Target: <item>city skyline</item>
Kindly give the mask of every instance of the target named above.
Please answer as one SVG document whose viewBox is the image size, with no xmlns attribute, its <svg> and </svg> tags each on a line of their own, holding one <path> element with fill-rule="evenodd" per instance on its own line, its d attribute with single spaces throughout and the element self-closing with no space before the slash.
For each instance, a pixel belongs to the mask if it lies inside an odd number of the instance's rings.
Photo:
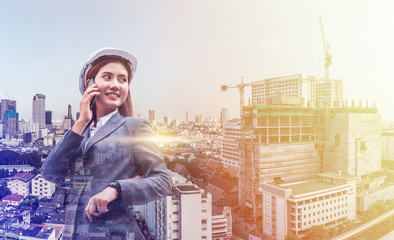
<svg viewBox="0 0 394 240">
<path fill-rule="evenodd" d="M 155 110 L 157 116 L 168 116 L 183 120 L 187 111 L 192 118 L 200 114 L 218 119 L 221 108 L 229 108 L 229 118 L 239 117 L 239 92 L 235 89 L 225 92 L 220 91 L 220 85 L 240 82 L 242 75 L 248 83 L 274 77 L 298 74 L 312 75 L 318 78 L 323 76 L 324 51 L 318 17 L 322 16 L 325 34 L 333 59 L 329 74 L 334 78 L 343 80 L 345 92 L 344 97 L 350 102 L 353 98 L 357 104 L 360 99 L 365 106 L 367 99 L 371 107 L 375 101 L 383 120 L 394 120 L 390 104 L 394 100 L 390 90 L 394 88 L 389 70 L 394 63 L 391 57 L 394 52 L 392 43 L 394 22 L 390 15 L 393 4 L 387 1 L 379 5 L 371 2 L 311 1 L 281 1 L 277 2 L 255 1 L 244 3 L 233 1 L 203 1 L 186 3 L 182 1 L 167 3 L 156 1 L 145 3 L 135 1 L 112 4 L 101 1 L 54 3 L 47 1 L 30 2 L 26 1 L 20 4 L 4 3 L 1 25 L 4 35 L 1 43 L 0 70 L 3 76 L 0 99 L 10 99 L 17 100 L 20 119 L 32 119 L 31 101 L 34 95 L 40 93 L 47 96 L 46 110 L 52 110 L 54 119 L 61 119 L 67 112 L 67 107 L 70 103 L 75 113 L 79 107 L 78 75 L 82 65 L 91 53 L 101 47 L 110 46 L 122 48 L 133 52 L 137 57 L 139 64 L 135 78 L 131 84 L 134 113 L 147 117 L 149 109 Z M 245 104 L 250 97 L 250 89 L 246 89 Z"/>
</svg>

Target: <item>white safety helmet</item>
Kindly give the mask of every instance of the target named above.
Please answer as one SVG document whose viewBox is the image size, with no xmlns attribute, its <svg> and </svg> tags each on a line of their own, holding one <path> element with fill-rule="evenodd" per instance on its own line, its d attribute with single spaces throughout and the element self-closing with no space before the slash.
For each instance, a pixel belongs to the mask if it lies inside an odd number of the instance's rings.
<svg viewBox="0 0 394 240">
<path fill-rule="evenodd" d="M 86 85 L 85 83 L 86 79 L 86 75 L 98 59 L 104 56 L 113 56 L 119 58 L 120 58 L 128 63 L 131 73 L 131 79 L 133 78 L 137 67 L 137 59 L 133 55 L 128 52 L 124 50 L 108 47 L 106 47 L 98 50 L 91 55 L 86 62 L 83 67 L 80 74 L 80 91 L 82 95 L 85 91 L 86 89 Z"/>
</svg>

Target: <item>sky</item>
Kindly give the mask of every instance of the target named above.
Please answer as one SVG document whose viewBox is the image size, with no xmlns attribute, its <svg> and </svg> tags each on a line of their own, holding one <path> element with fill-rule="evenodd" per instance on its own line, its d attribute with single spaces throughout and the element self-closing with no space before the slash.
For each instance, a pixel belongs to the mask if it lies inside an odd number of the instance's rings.
<svg viewBox="0 0 394 240">
<path fill-rule="evenodd" d="M 81 97 L 78 86 L 78 79 L 82 66 L 92 52 L 103 47 L 115 47 L 128 50 L 138 58 L 137 72 L 131 86 L 134 113 L 147 118 L 149 109 L 156 110 L 156 119 L 161 120 L 163 115 L 173 118 L 184 119 L 187 111 L 191 119 L 200 114 L 206 117 L 219 118 L 221 108 L 228 107 L 230 117 L 239 117 L 239 91 L 234 88 L 222 93 L 220 85 L 240 83 L 242 75 L 246 83 L 268 78 L 296 74 L 312 75 L 319 78 L 323 76 L 324 51 L 319 16 L 323 19 L 325 35 L 333 57 L 330 69 L 330 77 L 344 80 L 346 99 L 360 101 L 365 105 L 368 99 L 370 107 L 374 101 L 383 120 L 393 120 L 394 86 L 392 70 L 394 65 L 394 18 L 392 11 L 394 4 L 390 1 L 369 1 L 351 0 L 347 1 L 291 0 L 266 1 L 204 0 L 193 1 L 179 0 L 114 1 L 94 0 L 71 0 L 67 1 L 35 0 L 6 1 L 0 0 L 0 99 L 8 99 L 6 93 L 17 102 L 17 109 L 22 119 L 32 119 L 32 99 L 37 92 L 46 95 L 46 110 L 52 110 L 54 119 L 59 119 L 66 115 L 68 103 L 72 105 L 73 114 L 78 111 Z M 250 89 L 246 89 L 246 104 L 250 96 Z"/>
</svg>

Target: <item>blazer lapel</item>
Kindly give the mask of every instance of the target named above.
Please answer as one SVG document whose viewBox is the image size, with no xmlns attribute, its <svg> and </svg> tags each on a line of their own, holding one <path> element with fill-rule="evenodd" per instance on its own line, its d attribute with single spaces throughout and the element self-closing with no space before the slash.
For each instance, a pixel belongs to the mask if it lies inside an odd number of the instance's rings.
<svg viewBox="0 0 394 240">
<path fill-rule="evenodd" d="M 118 111 L 117 113 L 112 116 L 104 125 L 101 129 L 98 130 L 95 134 L 88 142 L 86 147 L 84 151 L 85 154 L 89 149 L 91 147 L 96 143 L 104 138 L 110 134 L 122 125 L 126 120 L 123 116 L 122 117 Z"/>
<path fill-rule="evenodd" d="M 90 123 L 85 129 L 82 134 L 81 136 L 85 137 L 84 138 L 82 141 L 80 146 L 82 150 L 82 152 L 84 152 L 86 144 L 86 143 L 89 139 L 89 135 Z"/>
</svg>

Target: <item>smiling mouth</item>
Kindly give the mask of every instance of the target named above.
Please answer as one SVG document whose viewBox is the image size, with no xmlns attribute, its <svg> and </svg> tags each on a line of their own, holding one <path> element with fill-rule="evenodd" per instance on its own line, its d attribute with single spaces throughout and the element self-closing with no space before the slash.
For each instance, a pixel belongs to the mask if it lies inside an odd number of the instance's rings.
<svg viewBox="0 0 394 240">
<path fill-rule="evenodd" d="M 120 95 L 115 93 L 108 93 L 105 95 L 115 97 L 120 97 Z"/>
</svg>

